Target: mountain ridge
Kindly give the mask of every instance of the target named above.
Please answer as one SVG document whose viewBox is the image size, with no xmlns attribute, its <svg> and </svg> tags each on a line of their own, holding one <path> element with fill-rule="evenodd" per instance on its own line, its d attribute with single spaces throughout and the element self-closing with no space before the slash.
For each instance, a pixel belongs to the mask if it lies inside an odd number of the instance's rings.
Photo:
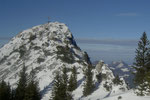
<svg viewBox="0 0 150 100">
<path fill-rule="evenodd" d="M 105 93 L 103 96 L 110 94 L 108 90 L 106 89 L 109 84 L 111 86 L 110 90 L 111 90 L 115 89 L 114 92 L 121 91 L 118 89 L 122 86 L 113 84 L 113 79 L 115 78 L 112 71 L 109 69 L 107 64 L 100 65 L 102 69 L 101 68 L 102 72 L 98 72 L 93 66 L 93 78 L 96 88 L 96 89 L 90 96 L 84 97 L 82 96 L 83 85 L 85 81 L 84 71 L 91 62 L 89 58 L 87 53 L 81 50 L 77 45 L 72 34 L 69 29 L 65 24 L 57 22 L 51 22 L 41 25 L 35 26 L 29 29 L 23 31 L 13 38 L 5 45 L 0 49 L 0 80 L 4 79 L 5 81 L 10 83 L 10 84 L 14 89 L 17 85 L 17 84 L 19 77 L 19 73 L 22 68 L 22 66 L 26 65 L 28 75 L 30 75 L 31 69 L 35 70 L 36 74 L 37 81 L 39 82 L 39 85 L 42 96 L 42 100 L 48 100 L 51 95 L 53 83 L 54 81 L 54 77 L 57 72 L 62 70 L 63 67 L 68 67 L 66 68 L 71 69 L 74 65 L 77 69 L 78 76 L 77 74 L 78 87 L 74 92 L 73 90 L 74 98 L 75 99 L 79 99 L 81 98 L 85 100 L 91 98 L 93 98 L 94 94 L 99 94 L 99 91 L 103 91 Z M 101 74 L 103 74 L 101 73 L 110 75 L 108 78 L 107 75 L 102 76 L 105 78 L 102 80 L 97 80 L 96 76 Z M 124 85 L 122 85 L 125 90 L 127 90 L 127 86 L 124 81 L 122 78 L 122 80 Z M 103 85 L 100 84 L 101 81 Z"/>
</svg>

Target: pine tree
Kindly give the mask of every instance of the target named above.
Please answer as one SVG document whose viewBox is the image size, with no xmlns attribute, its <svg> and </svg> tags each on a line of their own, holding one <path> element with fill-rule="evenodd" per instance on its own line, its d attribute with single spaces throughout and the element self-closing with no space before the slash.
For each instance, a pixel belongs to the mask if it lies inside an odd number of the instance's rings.
<svg viewBox="0 0 150 100">
<path fill-rule="evenodd" d="M 27 67 L 23 66 L 22 71 L 20 73 L 20 77 L 19 81 L 17 85 L 15 96 L 15 100 L 23 100 L 25 97 L 25 93 L 27 85 L 27 77 L 26 68 Z"/>
<path fill-rule="evenodd" d="M 83 92 L 83 96 L 85 96 L 89 95 L 93 92 L 94 88 L 93 75 L 92 70 L 92 66 L 90 65 L 88 65 L 88 67 L 85 72 L 85 75 L 86 81 L 84 85 Z"/>
<path fill-rule="evenodd" d="M 122 82 L 119 77 L 117 74 L 113 80 L 113 83 L 117 85 L 121 84 Z"/>
<path fill-rule="evenodd" d="M 11 99 L 9 100 L 15 100 L 16 90 L 17 89 L 12 89 L 11 92 Z"/>
<path fill-rule="evenodd" d="M 144 32 L 141 38 L 140 39 L 139 43 L 138 44 L 138 48 L 136 50 L 136 54 L 135 61 L 134 65 L 137 67 L 134 67 L 136 71 L 135 76 L 134 82 L 136 82 L 134 83 L 138 86 L 138 90 L 140 92 L 136 94 L 140 95 L 144 95 L 143 92 L 144 91 L 145 91 L 146 84 L 145 84 L 147 81 L 146 74 L 147 76 L 148 68 L 148 64 L 150 63 L 149 56 L 150 50 L 149 52 L 150 48 L 149 45 L 149 41 L 145 32 Z"/>
<path fill-rule="evenodd" d="M 8 96 L 4 99 L 6 100 L 11 100 L 11 87 L 8 81 L 7 86 L 7 95 Z M 6 98 L 7 98 L 9 98 L 7 99 Z"/>
<path fill-rule="evenodd" d="M 62 71 L 63 72 L 62 76 L 62 80 L 65 88 L 66 89 L 67 89 L 68 77 L 67 72 L 67 68 L 65 66 Z M 66 90 L 65 90 L 65 91 L 66 91 Z"/>
<path fill-rule="evenodd" d="M 0 84 L 0 100 L 11 100 L 11 89 L 9 83 L 7 85 L 6 83 L 3 79 L 2 82 Z"/>
<path fill-rule="evenodd" d="M 39 92 L 38 82 L 34 79 L 36 79 L 35 74 L 35 70 L 34 72 L 33 68 L 30 74 L 30 81 L 28 85 L 27 86 L 25 94 L 25 99 L 23 100 L 40 100 L 41 99 L 40 90 Z"/>
<path fill-rule="evenodd" d="M 77 70 L 75 66 L 74 66 L 72 70 L 72 74 L 71 74 L 68 84 L 69 82 L 68 91 L 72 91 L 76 89 L 77 87 Z"/>
<path fill-rule="evenodd" d="M 63 72 L 61 76 L 59 75 L 61 74 L 57 73 L 55 78 L 52 92 L 52 98 L 50 99 L 55 100 L 72 100 L 72 94 L 67 90 L 68 86 L 68 80 L 67 69 L 65 66 L 62 71 Z"/>
<path fill-rule="evenodd" d="M 51 99 L 49 100 L 61 100 L 62 99 L 61 94 L 61 93 L 62 79 L 59 73 L 56 73 L 56 74 L 53 86 L 52 95 Z"/>
<path fill-rule="evenodd" d="M 62 71 L 63 72 L 62 76 L 62 80 L 61 91 L 62 94 L 61 95 L 62 98 L 65 98 L 62 100 L 71 100 L 72 98 L 71 93 L 67 91 L 68 89 L 68 81 L 67 68 L 65 66 Z"/>
<path fill-rule="evenodd" d="M 72 73 L 68 82 L 69 83 L 68 87 L 68 91 L 73 91 L 74 89 L 74 79 Z"/>
</svg>

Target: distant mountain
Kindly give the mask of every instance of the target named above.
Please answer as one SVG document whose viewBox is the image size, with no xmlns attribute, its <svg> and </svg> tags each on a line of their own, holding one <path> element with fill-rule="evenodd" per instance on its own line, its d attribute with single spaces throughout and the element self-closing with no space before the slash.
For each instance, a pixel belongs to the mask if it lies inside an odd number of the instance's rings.
<svg viewBox="0 0 150 100">
<path fill-rule="evenodd" d="M 94 62 L 93 60 L 92 65 L 95 66 L 100 62 L 97 60 L 95 61 Z"/>
<path fill-rule="evenodd" d="M 131 65 L 129 65 L 122 61 L 118 61 L 116 62 L 114 61 L 110 64 L 109 65 L 110 69 L 114 72 L 115 75 L 119 75 L 121 77 L 125 79 L 125 80 L 131 88 L 134 87 L 133 82 L 134 75 L 132 73 L 133 69 Z"/>
</svg>

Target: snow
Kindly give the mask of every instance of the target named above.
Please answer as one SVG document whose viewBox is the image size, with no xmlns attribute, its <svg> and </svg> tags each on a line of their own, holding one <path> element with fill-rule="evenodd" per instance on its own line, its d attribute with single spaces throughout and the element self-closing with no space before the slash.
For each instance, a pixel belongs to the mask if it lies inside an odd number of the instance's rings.
<svg viewBox="0 0 150 100">
<path fill-rule="evenodd" d="M 78 50 L 76 46 L 77 45 L 71 44 L 75 42 L 73 38 L 71 33 L 66 25 L 62 23 L 56 22 L 52 22 L 46 24 L 35 26 L 29 29 L 27 29 L 21 32 L 8 43 L 1 48 L 0 51 L 0 81 L 2 77 L 4 78 L 6 82 L 9 82 L 12 87 L 15 88 L 19 78 L 19 73 L 24 63 L 27 68 L 27 73 L 30 74 L 31 70 L 34 69 L 36 70 L 36 79 L 37 79 L 39 83 L 39 87 L 42 95 L 42 100 L 48 100 L 51 95 L 52 87 L 56 71 L 61 71 L 62 67 L 62 66 L 66 66 L 68 68 L 72 68 L 73 66 L 77 67 L 79 75 L 78 76 L 78 81 L 82 84 L 84 80 L 81 79 L 84 77 L 83 72 L 83 68 L 87 67 L 87 62 L 84 60 L 83 55 L 84 57 L 84 52 L 79 49 Z M 57 46 L 67 47 L 65 46 L 68 46 L 73 51 L 69 53 L 72 53 L 74 57 L 75 63 L 71 64 L 69 64 L 57 58 Z M 21 58 L 21 56 L 20 47 L 24 47 L 26 51 Z M 40 58 L 45 59 L 41 62 L 38 62 L 38 58 Z M 36 38 L 29 38 L 34 35 L 36 36 Z M 49 55 L 45 54 L 45 50 L 46 51 L 50 54 Z"/>
<path fill-rule="evenodd" d="M 124 72 L 129 72 L 129 69 L 127 68 L 122 68 L 121 70 Z"/>
<path fill-rule="evenodd" d="M 123 67 L 123 63 L 121 63 L 116 67 L 119 68 Z"/>
<path fill-rule="evenodd" d="M 77 89 L 72 92 L 73 95 L 75 100 L 89 100 L 87 99 L 96 100 L 118 100 L 118 96 L 122 96 L 122 100 L 136 100 L 134 99 L 141 100 L 146 100 L 150 99 L 149 97 L 138 97 L 134 94 L 132 90 L 128 91 L 127 89 L 127 85 L 124 80 L 125 79 L 120 79 L 124 82 L 120 85 L 117 85 L 113 84 L 113 79 L 115 78 L 113 73 L 110 69 L 107 64 L 104 64 L 104 61 L 100 61 L 99 65 L 97 65 L 97 68 L 101 70 L 98 71 L 96 68 L 92 70 L 93 74 L 93 79 L 96 87 L 91 95 L 87 96 L 88 97 L 83 97 L 83 85 L 85 81 L 84 73 L 83 71 L 87 67 L 87 63 L 84 59 L 84 51 L 82 51 L 76 47 L 74 39 L 69 29 L 65 24 L 57 22 L 53 22 L 45 24 L 36 26 L 35 26 L 29 29 L 22 31 L 7 44 L 3 46 L 0 50 L 0 81 L 2 77 L 4 78 L 6 82 L 9 82 L 12 87 L 12 88 L 16 88 L 16 85 L 19 79 L 19 73 L 24 63 L 27 68 L 27 73 L 30 74 L 31 70 L 34 69 L 36 70 L 36 79 L 38 80 L 39 84 L 40 91 L 42 95 L 42 100 L 49 100 L 49 99 L 51 95 L 54 79 L 56 72 L 60 71 L 62 70 L 62 66 L 66 66 L 68 68 L 72 68 L 74 65 L 77 69 L 78 74 L 77 77 L 78 85 Z M 57 48 L 57 46 L 69 47 L 74 58 L 75 62 L 71 64 L 64 62 L 60 59 L 58 59 Z M 96 77 L 96 75 L 101 74 L 106 75 L 106 79 L 104 79 L 99 83 Z M 22 46 L 27 49 L 26 50 L 25 54 L 21 58 L 20 49 Z M 107 91 L 104 87 L 105 82 L 113 88 L 109 91 Z M 36 39 L 30 40 L 31 35 L 36 35 Z M 42 58 L 45 59 L 41 62 L 38 62 L 38 58 Z M 44 54 L 46 50 L 50 54 Z M 129 70 L 125 69 L 122 69 L 124 72 Z M 119 68 L 123 66 L 124 65 L 120 64 Z M 119 89 L 124 87 L 124 90 Z M 68 73 L 68 78 L 70 75 L 70 73 Z M 70 37 L 72 41 L 69 40 Z"/>
<path fill-rule="evenodd" d="M 110 96 L 106 98 L 100 100 L 150 100 L 150 97 L 146 96 L 148 97 L 144 96 L 146 97 L 136 96 L 133 91 L 134 90 L 131 90 L 127 91 L 127 92 L 114 95 Z M 121 99 L 117 99 L 120 97 L 121 97 Z M 94 99 L 93 98 L 93 100 L 94 100 Z"/>
</svg>

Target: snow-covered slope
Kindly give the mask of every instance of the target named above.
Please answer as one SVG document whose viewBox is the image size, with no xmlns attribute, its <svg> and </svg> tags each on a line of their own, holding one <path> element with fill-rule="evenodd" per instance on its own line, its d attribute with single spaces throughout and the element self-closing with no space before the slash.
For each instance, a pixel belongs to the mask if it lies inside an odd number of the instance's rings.
<svg viewBox="0 0 150 100">
<path fill-rule="evenodd" d="M 143 97 L 139 96 L 136 96 L 133 90 L 128 90 L 130 91 L 126 91 L 126 92 L 115 95 L 113 95 L 103 99 L 99 99 L 102 100 L 150 100 L 150 97 L 148 96 Z"/>
<path fill-rule="evenodd" d="M 99 61 L 99 63 L 97 64 L 95 69 L 93 69 L 93 75 L 94 73 L 93 77 L 95 84 L 95 89 L 92 94 L 86 97 L 82 97 L 83 85 L 84 82 L 73 92 L 75 100 L 77 99 L 86 100 L 100 100 L 104 98 L 108 97 L 112 95 L 119 94 L 117 93 L 122 93 L 128 90 L 128 87 L 123 78 L 119 80 L 123 81 L 119 84 L 114 84 L 113 82 L 114 78 L 115 78 L 113 73 L 109 68 L 107 64 L 103 64 L 105 63 L 103 61 Z"/>
<path fill-rule="evenodd" d="M 48 23 L 46 24 L 33 27 L 30 29 L 25 30 L 21 32 L 15 37 L 7 44 L 3 46 L 0 50 L 0 81 L 2 78 L 6 80 L 5 81 L 9 82 L 12 87 L 16 87 L 16 84 L 19 78 L 19 73 L 24 63 L 27 68 L 27 73 L 30 74 L 31 69 L 36 70 L 37 81 L 38 79 L 40 89 L 43 97 L 43 100 L 47 100 L 49 99 L 55 74 L 57 71 L 61 70 L 64 65 L 68 68 L 72 68 L 73 66 L 77 67 L 79 75 L 83 77 L 83 74 L 82 69 L 88 65 L 87 62 L 90 62 L 85 60 L 86 54 L 85 56 L 85 52 L 81 51 L 79 47 L 77 45 L 71 33 L 66 25 L 62 23 L 55 22 L 53 23 Z"/>
<path fill-rule="evenodd" d="M 133 81 L 134 75 L 132 73 L 133 69 L 132 66 L 129 65 L 122 61 L 114 62 L 116 61 L 112 62 L 113 63 L 109 64 L 110 69 L 114 72 L 115 75 L 119 75 L 121 77 L 125 79 L 125 80 L 131 88 L 134 87 Z"/>
<path fill-rule="evenodd" d="M 17 84 L 19 78 L 19 74 L 22 67 L 23 66 L 27 67 L 27 72 L 29 76 L 32 69 L 36 71 L 36 76 L 37 80 L 39 83 L 40 91 L 42 95 L 42 100 L 49 100 L 51 93 L 52 88 L 55 75 L 56 72 L 61 71 L 64 66 L 68 68 L 69 69 L 73 67 L 74 65 L 77 69 L 77 77 L 78 85 L 77 89 L 73 91 L 74 99 L 77 100 L 86 100 L 90 99 L 92 100 L 103 99 L 108 98 L 112 96 L 118 95 L 121 93 L 128 91 L 127 86 L 127 85 L 122 77 L 121 79 L 121 83 L 117 84 L 114 84 L 113 79 L 114 81 L 115 77 L 113 73 L 110 69 L 106 63 L 105 65 L 103 61 L 100 61 L 92 71 L 93 73 L 93 78 L 95 86 L 95 88 L 92 94 L 86 97 L 83 97 L 82 90 L 83 92 L 83 85 L 85 81 L 84 71 L 90 63 L 90 60 L 88 59 L 88 55 L 79 48 L 76 43 L 73 37 L 73 36 L 66 25 L 62 23 L 57 22 L 53 22 L 41 25 L 40 25 L 33 27 L 30 29 L 25 30 L 19 33 L 16 37 L 12 38 L 10 42 L 3 46 L 0 50 L 0 80 L 4 79 L 7 83 L 8 81 L 12 87 L 15 88 Z M 70 74 L 68 71 L 68 75 Z M 126 92 L 129 93 L 131 92 Z"/>
</svg>

